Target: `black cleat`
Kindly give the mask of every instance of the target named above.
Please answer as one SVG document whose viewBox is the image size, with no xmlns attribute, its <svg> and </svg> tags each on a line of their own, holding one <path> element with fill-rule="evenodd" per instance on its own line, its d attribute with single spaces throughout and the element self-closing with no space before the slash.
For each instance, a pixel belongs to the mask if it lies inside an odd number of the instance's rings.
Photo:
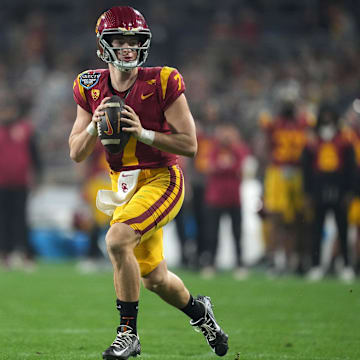
<svg viewBox="0 0 360 360">
<path fill-rule="evenodd" d="M 141 348 L 139 338 L 136 334 L 131 333 L 132 329 L 128 326 L 121 325 L 117 329 L 117 335 L 114 341 L 110 347 L 104 351 L 102 355 L 103 359 L 110 360 L 127 360 L 131 356 L 135 357 L 140 354 Z"/>
<path fill-rule="evenodd" d="M 190 320 L 190 324 L 195 327 L 195 330 L 203 333 L 207 342 L 214 352 L 219 356 L 223 356 L 227 353 L 228 349 L 228 335 L 224 333 L 216 321 L 212 308 L 213 307 L 211 301 L 210 297 L 204 296 L 199 295 L 195 300 L 203 304 L 205 308 L 205 315 L 200 319 L 196 321 Z"/>
</svg>

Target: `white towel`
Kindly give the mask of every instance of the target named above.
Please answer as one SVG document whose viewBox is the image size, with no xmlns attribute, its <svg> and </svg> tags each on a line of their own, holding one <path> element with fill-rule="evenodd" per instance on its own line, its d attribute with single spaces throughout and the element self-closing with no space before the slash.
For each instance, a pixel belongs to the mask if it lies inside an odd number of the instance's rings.
<svg viewBox="0 0 360 360">
<path fill-rule="evenodd" d="M 110 216 L 112 216 L 116 208 L 117 207 L 122 205 L 129 201 L 131 197 L 135 192 L 138 180 L 140 169 L 135 170 L 125 171 L 120 173 L 118 180 L 118 193 L 111 190 L 99 190 L 97 194 L 96 203 L 97 208 L 104 213 Z"/>
</svg>

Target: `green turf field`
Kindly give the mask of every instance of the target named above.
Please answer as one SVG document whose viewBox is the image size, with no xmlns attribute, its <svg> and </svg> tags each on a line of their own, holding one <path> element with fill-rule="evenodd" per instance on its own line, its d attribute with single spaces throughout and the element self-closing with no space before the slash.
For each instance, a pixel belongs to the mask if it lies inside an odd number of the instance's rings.
<svg viewBox="0 0 360 360">
<path fill-rule="evenodd" d="M 223 359 L 240 360 L 282 360 L 360 360 L 360 281 L 349 286 L 332 279 L 314 284 L 292 277 L 270 280 L 259 272 L 244 282 L 235 282 L 228 273 L 223 273 L 210 280 L 203 280 L 195 273 L 179 271 L 180 275 L 195 296 L 199 293 L 209 295 L 215 304 L 215 315 L 229 335 L 230 351 Z M 32 274 L 17 271 L 9 272 L 0 271 L 0 359 L 32 359 L 101 359 L 101 352 L 113 341 L 118 320 L 110 272 L 87 275 L 80 275 L 73 264 L 43 264 Z M 196 333 L 189 325 L 185 315 L 165 304 L 153 294 L 142 289 L 138 326 L 142 347 L 142 354 L 140 358 L 161 360 L 216 359 L 201 334 Z"/>
</svg>

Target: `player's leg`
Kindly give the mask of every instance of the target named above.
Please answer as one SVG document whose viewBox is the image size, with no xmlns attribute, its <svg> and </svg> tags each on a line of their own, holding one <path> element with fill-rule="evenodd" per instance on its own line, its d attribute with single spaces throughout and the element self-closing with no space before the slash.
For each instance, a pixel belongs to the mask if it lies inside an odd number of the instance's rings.
<svg viewBox="0 0 360 360">
<path fill-rule="evenodd" d="M 12 203 L 11 199 L 12 191 L 6 188 L 1 188 L 0 191 L 0 266 L 3 266 L 5 268 L 10 268 L 10 260 L 9 256 L 11 252 L 13 247 L 12 242 L 13 242 L 11 230 L 11 217 L 16 220 L 16 213 L 12 211 Z"/>
<path fill-rule="evenodd" d="M 136 327 L 140 282 L 140 276 L 150 272 L 163 260 L 162 243 L 162 226 L 175 217 L 181 206 L 183 199 L 183 180 L 181 171 L 177 166 L 167 168 L 142 170 L 138 179 L 137 189 L 130 201 L 121 207 L 117 207 L 113 215 L 112 224 L 106 238 L 109 255 L 114 268 L 114 282 L 117 299 L 117 307 L 120 312 L 120 325 L 117 330 L 117 335 L 114 342 L 103 354 L 103 359 L 116 359 L 123 360 L 140 353 L 140 345 Z M 117 192 L 119 173 L 112 172 L 113 191 Z"/>
<path fill-rule="evenodd" d="M 234 207 L 229 208 L 229 213 L 231 220 L 232 235 L 234 243 L 235 249 L 236 261 L 236 265 L 237 267 L 241 267 L 243 266 L 242 247 L 242 243 L 241 239 L 242 233 L 242 216 L 241 207 L 234 206 Z"/>
<path fill-rule="evenodd" d="M 225 334 L 215 319 L 210 298 L 206 296 L 199 295 L 195 300 L 191 295 L 181 279 L 176 275 L 167 269 L 166 261 L 164 259 L 153 271 L 143 277 L 143 282 L 145 287 L 159 295 L 165 301 L 171 305 L 179 309 L 191 318 L 190 324 L 203 333 L 208 344 L 217 355 L 223 356 L 227 353 L 228 347 L 228 335 Z"/>
<path fill-rule="evenodd" d="M 352 261 L 356 275 L 360 275 L 360 197 L 356 196 L 351 203 L 349 207 L 348 214 L 348 219 L 349 227 L 353 227 L 355 232 L 354 247 L 352 251 L 353 256 Z"/>
<path fill-rule="evenodd" d="M 218 240 L 219 232 L 220 220 L 222 213 L 222 209 L 211 205 L 207 205 L 206 212 L 207 219 L 208 225 L 205 233 L 207 242 L 206 242 L 202 256 L 201 263 L 202 268 L 201 273 L 202 277 L 206 278 L 210 278 L 215 275 L 216 269 L 215 263 Z"/>
<path fill-rule="evenodd" d="M 140 236 L 128 225 L 121 223 L 115 223 L 110 228 L 106 236 L 106 241 L 108 253 L 114 269 L 114 281 L 115 291 L 118 299 L 125 301 L 137 301 L 139 297 L 140 281 L 140 272 L 138 263 L 134 254 L 134 249 L 140 240 Z"/>
<path fill-rule="evenodd" d="M 287 214 L 288 200 L 288 181 L 284 174 L 283 170 L 281 166 L 269 165 L 266 170 L 264 182 L 264 205 L 268 215 L 267 220 L 269 224 L 268 229 L 269 246 L 268 249 L 268 274 L 271 276 L 277 275 L 281 270 L 281 262 L 278 261 L 279 255 L 283 249 L 282 248 L 284 236 L 284 219 Z"/>
<path fill-rule="evenodd" d="M 180 309 L 184 308 L 189 301 L 190 295 L 183 282 L 178 276 L 171 272 L 167 269 L 167 265 L 164 259 L 153 271 L 143 277 L 142 280 L 145 287 L 149 290 L 157 294 L 165 301 L 171 305 Z"/>
<path fill-rule="evenodd" d="M 355 249 L 355 270 L 357 275 L 359 276 L 360 274 L 360 226 L 356 226 L 356 230 Z"/>
<path fill-rule="evenodd" d="M 244 280 L 248 277 L 249 273 L 247 268 L 244 264 L 243 258 L 242 229 L 242 210 L 241 206 L 235 206 L 230 208 L 229 207 L 229 212 L 231 220 L 232 232 L 232 237 L 234 242 L 236 259 L 236 266 L 234 270 L 233 275 L 236 280 Z"/>
<path fill-rule="evenodd" d="M 343 268 L 339 275 L 341 280 L 346 281 L 344 282 L 349 282 L 353 281 L 355 277 L 355 273 L 349 259 L 348 244 L 348 220 L 347 216 L 348 214 L 348 210 L 343 201 L 342 203 L 334 206 L 335 221 L 337 226 L 339 237 L 340 243 L 340 247 L 343 258 Z"/>
<path fill-rule="evenodd" d="M 297 219 L 297 227 L 295 245 L 296 246 L 295 251 L 298 257 L 297 267 L 295 269 L 295 274 L 302 276 L 307 272 L 310 265 L 310 256 L 311 252 L 310 249 L 312 232 L 311 225 L 312 221 L 311 214 L 306 214 L 311 212 L 311 209 L 304 209 L 299 215 Z"/>
<path fill-rule="evenodd" d="M 33 271 L 35 266 L 35 253 L 33 248 L 30 242 L 30 238 L 27 211 L 28 191 L 26 187 L 20 187 L 13 190 L 13 207 L 16 212 L 17 216 L 12 218 L 12 232 L 15 250 L 20 252 L 22 261 L 21 264 L 22 268 L 27 271 Z"/>
<path fill-rule="evenodd" d="M 311 249 L 312 266 L 307 275 L 307 278 L 312 281 L 317 281 L 323 279 L 324 273 L 321 262 L 321 242 L 323 235 L 323 230 L 326 216 L 328 209 L 324 203 L 317 201 L 314 206 L 314 214 L 313 233 Z"/>
<path fill-rule="evenodd" d="M 207 297 L 199 296 L 194 300 L 184 285 L 181 279 L 167 269 L 163 254 L 163 243 L 162 228 L 168 223 L 175 218 L 182 204 L 184 195 L 182 173 L 176 166 L 167 169 L 150 171 L 149 180 L 135 196 L 131 203 L 134 207 L 139 197 L 139 203 L 143 204 L 144 200 L 148 202 L 142 215 L 137 217 L 135 221 L 131 221 L 131 226 L 137 230 L 142 235 L 140 244 L 134 250 L 146 288 L 155 292 L 168 303 L 180 309 L 192 319 L 191 324 L 200 330 L 213 350 L 220 356 L 225 355 L 228 349 L 227 336 L 218 325 L 213 314 L 211 300 Z M 147 196 L 144 194 L 152 194 Z"/>
<path fill-rule="evenodd" d="M 113 266 L 114 274 L 114 285 L 117 298 L 117 307 L 120 313 L 120 325 L 117 329 L 117 335 L 114 341 L 109 348 L 104 351 L 103 356 L 104 359 L 128 359 L 128 357 L 140 354 L 140 343 L 137 334 L 136 321 L 137 323 L 138 304 L 140 289 L 140 272 L 138 263 L 134 254 L 134 249 L 139 242 L 140 236 L 128 225 L 121 223 L 114 223 L 109 230 L 106 236 L 106 241 L 108 253 Z"/>
<path fill-rule="evenodd" d="M 205 198 L 205 184 L 192 184 L 192 199 L 191 203 L 192 205 L 192 210 L 196 226 L 196 262 L 196 266 L 200 268 L 203 266 L 202 260 L 206 254 L 206 246 L 207 244 L 206 231 L 208 223 L 206 217 L 206 211 L 204 198 Z"/>
</svg>

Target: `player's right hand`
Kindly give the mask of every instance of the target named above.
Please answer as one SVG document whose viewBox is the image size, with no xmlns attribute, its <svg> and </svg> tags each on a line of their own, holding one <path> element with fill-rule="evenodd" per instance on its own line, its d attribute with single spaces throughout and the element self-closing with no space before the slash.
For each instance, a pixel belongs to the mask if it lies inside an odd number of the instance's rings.
<svg viewBox="0 0 360 360">
<path fill-rule="evenodd" d="M 100 121 L 101 117 L 105 115 L 104 109 L 109 106 L 108 105 L 104 103 L 111 98 L 109 97 L 105 97 L 101 102 L 94 112 L 92 117 L 92 121 L 96 123 Z"/>
</svg>

